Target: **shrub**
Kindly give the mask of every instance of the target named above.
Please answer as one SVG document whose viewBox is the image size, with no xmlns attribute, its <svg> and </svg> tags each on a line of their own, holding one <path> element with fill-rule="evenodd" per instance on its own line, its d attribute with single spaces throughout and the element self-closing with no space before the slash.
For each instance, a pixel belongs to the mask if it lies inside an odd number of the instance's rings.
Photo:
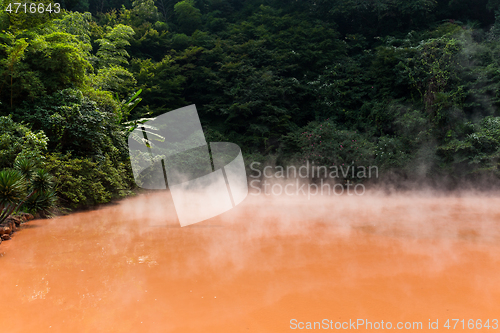
<svg viewBox="0 0 500 333">
<path fill-rule="evenodd" d="M 17 170 L 8 169 L 0 171 L 0 223 L 4 221 L 14 210 L 18 206 L 19 202 L 25 198 L 26 194 L 27 185 L 26 180 L 22 174 L 22 173 Z"/>
<path fill-rule="evenodd" d="M 15 110 L 15 116 L 33 124 L 33 128 L 43 130 L 50 139 L 48 148 L 53 151 L 59 151 L 65 153 L 69 152 L 74 155 L 85 156 L 102 156 L 106 152 L 117 149 L 112 145 L 117 141 L 118 129 L 115 124 L 115 117 L 113 113 L 102 111 L 96 102 L 85 96 L 79 90 L 66 89 L 40 99 L 35 106 L 25 102 L 24 108 Z"/>
<path fill-rule="evenodd" d="M 64 206 L 75 208 L 100 204 L 108 202 L 114 198 L 122 197 L 130 193 L 133 182 L 131 175 L 130 166 L 122 162 L 113 162 L 107 154 L 104 159 L 97 162 L 87 158 L 80 157 L 74 158 L 69 154 L 64 155 L 58 154 L 50 154 L 47 158 L 47 168 L 55 177 L 57 184 L 57 192 Z"/>
<path fill-rule="evenodd" d="M 27 159 L 36 165 L 40 165 L 44 159 L 43 154 L 47 147 L 48 139 L 43 131 L 32 132 L 28 127 L 23 124 L 14 122 L 11 116 L 0 116 L 0 169 L 12 167 L 16 159 Z"/>
</svg>

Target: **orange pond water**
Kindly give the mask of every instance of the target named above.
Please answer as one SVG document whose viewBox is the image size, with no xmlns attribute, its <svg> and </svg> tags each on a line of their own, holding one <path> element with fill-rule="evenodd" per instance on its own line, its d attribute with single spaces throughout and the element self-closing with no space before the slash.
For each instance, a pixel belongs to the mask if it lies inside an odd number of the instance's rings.
<svg viewBox="0 0 500 333">
<path fill-rule="evenodd" d="M 309 201 L 303 198 L 276 199 L 250 196 L 237 208 L 218 217 L 184 228 L 179 227 L 169 193 L 142 195 L 99 210 L 74 214 L 56 219 L 31 221 L 10 240 L 0 245 L 0 332 L 289 332 L 310 322 L 327 320 L 332 326 L 360 319 L 396 326 L 398 322 L 422 322 L 422 331 L 428 331 L 429 320 L 438 321 L 439 331 L 462 331 L 462 322 L 449 330 L 443 326 L 447 319 L 463 319 L 466 327 L 469 319 L 488 321 L 490 328 L 479 331 L 494 331 L 494 319 L 500 319 L 500 196 L 431 197 L 423 193 L 413 195 L 318 198 Z"/>
</svg>

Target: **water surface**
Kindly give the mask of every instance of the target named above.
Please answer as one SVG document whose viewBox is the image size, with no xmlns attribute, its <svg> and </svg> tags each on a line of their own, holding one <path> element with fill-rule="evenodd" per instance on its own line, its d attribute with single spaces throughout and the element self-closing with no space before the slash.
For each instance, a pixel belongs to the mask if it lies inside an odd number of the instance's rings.
<svg viewBox="0 0 500 333">
<path fill-rule="evenodd" d="M 500 319 L 500 198 L 481 196 L 433 197 L 423 193 L 394 196 L 337 197 L 319 199 L 249 197 L 236 209 L 202 223 L 180 229 L 169 193 L 159 193 L 138 196 L 101 209 L 48 220 L 31 221 L 10 240 L 0 245 L 0 325 L 3 332 L 289 332 L 291 318 L 301 322 L 329 320 L 342 322 L 362 318 L 374 321 L 421 321 L 426 331 L 429 319 L 440 319 L 440 326 L 448 319 Z"/>
</svg>

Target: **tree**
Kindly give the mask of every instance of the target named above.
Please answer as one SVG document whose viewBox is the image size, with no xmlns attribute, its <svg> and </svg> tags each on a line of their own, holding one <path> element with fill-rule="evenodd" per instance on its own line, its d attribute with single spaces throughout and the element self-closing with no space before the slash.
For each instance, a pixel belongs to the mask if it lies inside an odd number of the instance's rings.
<svg viewBox="0 0 500 333">
<path fill-rule="evenodd" d="M 45 35 L 36 35 L 31 42 L 27 52 L 26 61 L 32 71 L 38 72 L 43 86 L 48 94 L 69 87 L 81 87 L 85 86 L 87 73 L 93 69 L 89 61 L 90 56 L 88 47 L 76 36 L 68 33 L 56 31 Z"/>
<path fill-rule="evenodd" d="M 161 14 L 162 14 L 164 20 L 167 22 L 169 21 L 174 12 L 173 9 L 174 3 L 175 5 L 175 0 L 156 0 L 155 2 L 156 6 Z"/>
<path fill-rule="evenodd" d="M 132 27 L 121 24 L 119 24 L 112 28 L 108 28 L 109 32 L 102 39 L 98 39 L 96 42 L 100 46 L 97 52 L 97 56 L 99 60 L 99 65 L 101 68 L 106 67 L 127 65 L 129 55 L 125 48 L 130 45 L 129 40 L 135 33 Z"/>
<path fill-rule="evenodd" d="M 11 45 L 5 44 L 0 45 L 5 48 L 7 55 L 6 59 L 2 59 L 2 65 L 6 68 L 3 72 L 4 75 L 8 75 L 10 79 L 10 107 L 12 108 L 13 104 L 14 88 L 14 77 L 18 78 L 20 75 L 19 67 L 21 67 L 20 64 L 25 55 L 25 51 L 28 46 L 28 42 L 23 38 L 16 40 L 12 34 L 7 34 Z"/>
<path fill-rule="evenodd" d="M 123 98 L 135 87 L 136 81 L 132 73 L 131 73 L 126 69 L 124 67 L 112 65 L 112 66 L 99 69 L 97 74 L 90 75 L 90 78 L 93 88 L 99 91 L 108 91 Z"/>
<path fill-rule="evenodd" d="M 200 10 L 196 8 L 193 0 L 184 0 L 175 4 L 174 9 L 179 27 L 181 31 L 187 34 L 191 34 L 200 26 L 201 22 L 201 15 Z"/>
<path fill-rule="evenodd" d="M 155 62 L 148 59 L 146 60 L 134 59 L 131 65 L 131 69 L 138 82 L 138 86 L 142 91 L 142 98 L 146 104 L 137 107 L 133 118 L 141 118 L 153 111 L 151 115 L 155 116 L 179 107 L 185 106 L 185 100 L 181 97 L 182 91 L 182 86 L 186 79 L 181 73 L 181 69 L 172 57 L 167 55 L 159 62 Z"/>
</svg>

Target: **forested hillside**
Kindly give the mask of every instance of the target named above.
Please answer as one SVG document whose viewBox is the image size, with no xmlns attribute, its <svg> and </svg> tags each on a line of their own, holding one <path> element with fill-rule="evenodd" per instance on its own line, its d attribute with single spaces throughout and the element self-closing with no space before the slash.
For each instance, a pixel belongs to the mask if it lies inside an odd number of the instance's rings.
<svg viewBox="0 0 500 333">
<path fill-rule="evenodd" d="M 382 175 L 391 175 L 392 179 L 412 179 L 456 186 L 462 182 L 481 179 L 498 180 L 500 149 L 500 0 L 182 0 L 68 0 L 60 2 L 61 10 L 56 14 L 53 0 L 36 1 L 52 11 L 25 13 L 23 7 L 16 14 L 13 0 L 2 2 L 0 45 L 0 169 L 19 169 L 20 161 L 31 160 L 33 169 L 43 169 L 52 175 L 61 206 L 74 208 L 107 202 L 114 197 L 127 195 L 133 186 L 126 142 L 127 135 L 137 122 L 189 104 L 196 104 L 208 141 L 230 141 L 242 146 L 247 162 L 272 160 L 278 163 L 296 163 L 307 160 L 322 165 L 349 164 L 378 166 Z"/>
</svg>

